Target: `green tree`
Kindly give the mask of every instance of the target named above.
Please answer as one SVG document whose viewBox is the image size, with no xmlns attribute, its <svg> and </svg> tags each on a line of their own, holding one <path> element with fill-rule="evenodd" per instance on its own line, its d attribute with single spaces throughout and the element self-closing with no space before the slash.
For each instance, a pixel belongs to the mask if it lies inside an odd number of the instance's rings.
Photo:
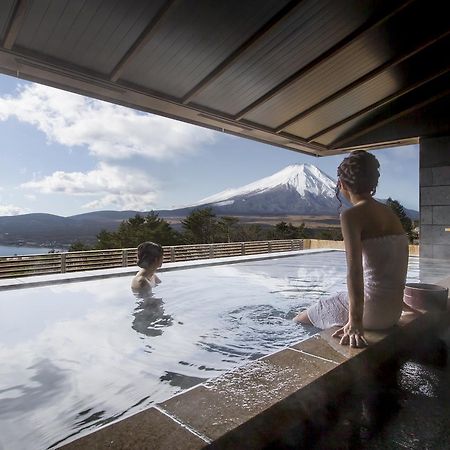
<svg viewBox="0 0 450 450">
<path fill-rule="evenodd" d="M 107 230 L 103 229 L 97 234 L 97 243 L 94 248 L 98 249 L 122 248 L 118 241 L 115 232 L 108 232 Z"/>
<path fill-rule="evenodd" d="M 239 222 L 238 218 L 230 216 L 224 216 L 219 218 L 218 225 L 219 229 L 223 236 L 223 240 L 229 243 L 233 241 L 235 236 L 236 228 Z"/>
<path fill-rule="evenodd" d="M 411 243 L 417 238 L 417 234 L 414 230 L 414 226 L 412 221 L 405 212 L 403 207 L 400 202 L 389 197 L 386 202 L 386 205 L 390 207 L 400 220 L 401 223 L 404 230 L 408 236 L 409 240 Z"/>
<path fill-rule="evenodd" d="M 321 230 L 319 233 L 319 239 L 328 240 L 333 240 L 333 233 L 329 230 Z"/>
<path fill-rule="evenodd" d="M 305 225 L 303 222 L 300 226 L 295 226 L 291 223 L 287 223 L 283 221 L 276 224 L 269 234 L 270 239 L 301 239 L 306 237 L 305 232 Z"/>
<path fill-rule="evenodd" d="M 268 238 L 267 233 L 260 224 L 241 224 L 237 226 L 235 231 L 236 241 L 244 242 L 247 241 L 253 241 L 264 240 Z"/>
<path fill-rule="evenodd" d="M 181 221 L 183 229 L 185 230 L 184 235 L 186 242 L 195 244 L 206 243 L 211 243 L 215 242 L 219 228 L 217 217 L 211 208 L 205 208 L 201 209 L 197 209 L 191 212 L 185 219 Z"/>
<path fill-rule="evenodd" d="M 173 230 L 168 222 L 161 218 L 153 211 L 144 217 L 138 214 L 131 218 L 122 222 L 114 233 L 103 230 L 97 235 L 97 249 L 137 247 L 141 242 L 148 241 L 158 242 L 161 245 L 175 245 L 181 242 L 180 234 Z"/>
<path fill-rule="evenodd" d="M 89 246 L 80 241 L 76 241 L 72 243 L 69 248 L 69 252 L 82 251 L 92 250 L 92 247 Z"/>
</svg>

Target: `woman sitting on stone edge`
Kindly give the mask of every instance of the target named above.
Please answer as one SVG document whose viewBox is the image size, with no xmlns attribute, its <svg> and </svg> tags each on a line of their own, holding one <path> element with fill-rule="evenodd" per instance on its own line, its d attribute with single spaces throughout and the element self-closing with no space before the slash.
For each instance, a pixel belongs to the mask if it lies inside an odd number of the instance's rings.
<svg viewBox="0 0 450 450">
<path fill-rule="evenodd" d="M 331 297 L 321 300 L 296 316 L 294 320 L 301 323 L 310 324 L 322 329 L 338 326 L 343 327 L 332 335 L 341 339 L 339 343 L 353 347 L 363 347 L 368 344 L 364 336 L 364 329 L 380 330 L 390 328 L 398 322 L 402 312 L 403 298 L 408 262 L 408 239 L 398 218 L 390 208 L 374 199 L 379 176 L 379 164 L 374 155 L 361 150 L 353 152 L 341 162 L 337 171 L 338 178 L 336 192 L 339 201 L 339 192 L 353 205 L 341 213 L 341 227 L 345 245 L 347 264 L 347 292 L 340 292 Z"/>
</svg>

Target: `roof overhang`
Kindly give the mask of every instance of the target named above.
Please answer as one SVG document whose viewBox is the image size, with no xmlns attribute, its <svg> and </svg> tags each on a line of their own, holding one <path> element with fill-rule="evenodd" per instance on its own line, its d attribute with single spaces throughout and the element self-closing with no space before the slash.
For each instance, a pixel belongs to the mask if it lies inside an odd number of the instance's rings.
<svg viewBox="0 0 450 450">
<path fill-rule="evenodd" d="M 5 0 L 0 6 L 0 72 L 85 95 L 297 151 L 320 156 L 332 155 L 358 148 L 377 148 L 416 143 L 420 137 L 448 135 L 450 131 L 449 109 L 450 77 L 449 69 L 450 27 L 444 2 L 345 0 L 229 0 L 221 2 L 206 0 L 159 0 L 109 3 L 101 0 L 85 2 L 37 0 Z"/>
</svg>

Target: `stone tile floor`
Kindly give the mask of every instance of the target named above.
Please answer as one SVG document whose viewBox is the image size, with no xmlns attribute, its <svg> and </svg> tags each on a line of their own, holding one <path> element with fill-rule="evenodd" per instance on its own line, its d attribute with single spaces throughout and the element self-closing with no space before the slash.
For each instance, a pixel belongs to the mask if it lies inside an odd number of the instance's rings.
<svg viewBox="0 0 450 450">
<path fill-rule="evenodd" d="M 362 392 L 352 394 L 341 401 L 328 411 L 327 426 L 323 428 L 312 424 L 309 439 L 299 444 L 294 438 L 288 443 L 274 444 L 271 448 L 283 449 L 306 448 L 310 449 L 345 450 L 361 449 L 374 450 L 399 450 L 403 449 L 420 450 L 443 450 L 450 449 L 450 331 L 446 332 L 441 343 L 426 347 L 388 367 L 384 367 L 380 372 L 378 380 L 367 385 Z"/>
<path fill-rule="evenodd" d="M 362 443 L 364 448 L 375 450 L 397 449 L 438 450 L 450 449 L 450 365 L 449 361 L 450 347 L 450 332 L 444 340 L 444 347 L 428 354 L 420 354 L 406 361 L 401 366 L 397 378 L 397 383 L 384 393 L 388 403 L 381 412 L 385 411 L 391 413 L 390 419 L 386 421 L 381 420 L 379 429 L 372 433 L 362 434 Z"/>
</svg>

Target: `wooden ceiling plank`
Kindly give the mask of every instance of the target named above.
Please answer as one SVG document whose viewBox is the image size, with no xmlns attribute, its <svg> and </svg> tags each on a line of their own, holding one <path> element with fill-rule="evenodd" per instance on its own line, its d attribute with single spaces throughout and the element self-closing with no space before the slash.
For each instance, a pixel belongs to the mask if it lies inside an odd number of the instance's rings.
<svg viewBox="0 0 450 450">
<path fill-rule="evenodd" d="M 258 99 L 239 112 L 234 117 L 235 120 L 241 120 L 247 114 L 272 98 L 280 92 L 295 82 L 314 69 L 319 65 L 332 57 L 353 43 L 371 30 L 381 25 L 395 15 L 412 3 L 415 0 L 408 0 L 387 14 L 382 15 L 378 14 L 368 20 L 355 30 L 305 66 L 298 70 Z"/>
<path fill-rule="evenodd" d="M 422 86 L 447 73 L 450 71 L 450 65 L 444 69 L 401 90 L 361 110 L 322 130 L 306 138 L 308 142 L 312 142 L 319 137 L 339 127 L 352 120 L 369 112 L 371 112 L 396 100 L 402 96 L 415 90 Z"/>
<path fill-rule="evenodd" d="M 394 58 L 390 60 L 361 77 L 317 103 L 293 117 L 276 128 L 274 132 L 278 133 L 298 121 L 309 115 L 318 109 L 327 104 L 342 96 L 361 85 L 373 79 L 380 74 L 412 57 L 420 52 L 433 45 L 442 39 L 450 35 L 450 31 L 447 31 L 442 34 L 429 40 L 410 51 Z"/>
<path fill-rule="evenodd" d="M 201 116 L 216 121 L 228 124 L 235 127 L 242 127 L 266 133 L 275 134 L 273 128 L 271 128 L 262 124 L 249 121 L 242 121 L 236 122 L 231 115 L 226 115 L 222 112 L 197 104 L 191 103 L 185 106 L 200 113 Z M 314 143 L 310 144 L 306 139 L 289 133 L 280 133 L 279 136 L 290 140 L 298 145 L 306 146 L 313 151 L 323 151 L 328 148 L 319 143 Z"/>
<path fill-rule="evenodd" d="M 286 19 L 300 4 L 304 0 L 292 0 L 283 8 L 269 20 L 248 39 L 242 44 L 221 63 L 208 75 L 189 91 L 182 99 L 182 103 L 185 104 L 189 102 L 193 97 L 201 92 L 227 70 L 227 68 L 245 52 L 269 32 L 281 21 Z"/>
<path fill-rule="evenodd" d="M 17 0 L 10 20 L 7 26 L 5 36 L 3 42 L 2 47 L 8 50 L 12 49 L 19 33 L 22 25 L 27 13 L 28 8 L 28 4 L 27 0 Z"/>
<path fill-rule="evenodd" d="M 181 0 L 167 0 L 143 31 L 137 39 L 110 73 L 109 79 L 114 82 L 118 80 L 129 62 L 137 55 L 153 36 L 162 22 L 165 15 L 170 8 Z"/>
<path fill-rule="evenodd" d="M 439 100 L 449 95 L 450 93 L 450 89 L 447 89 L 425 100 L 395 114 L 371 125 L 349 136 L 348 136 L 332 145 L 331 149 L 339 150 L 344 144 L 356 138 L 382 126 L 390 122 L 413 112 Z"/>
</svg>

